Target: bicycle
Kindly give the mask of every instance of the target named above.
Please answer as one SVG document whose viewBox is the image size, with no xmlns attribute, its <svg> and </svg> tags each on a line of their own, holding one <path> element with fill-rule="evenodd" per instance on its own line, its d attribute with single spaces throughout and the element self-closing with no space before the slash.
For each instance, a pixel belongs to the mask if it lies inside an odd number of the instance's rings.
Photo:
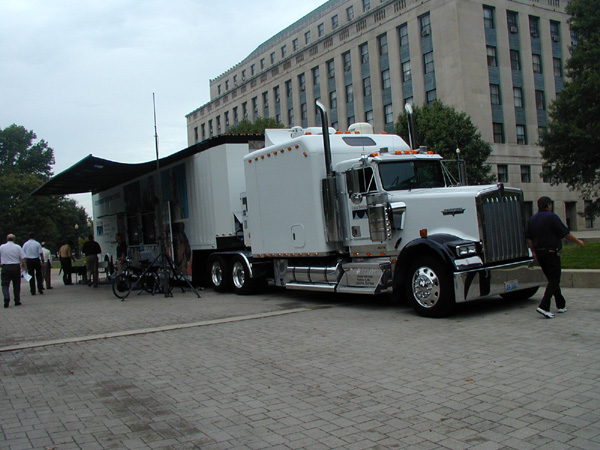
<svg viewBox="0 0 600 450">
<path fill-rule="evenodd" d="M 133 290 L 139 288 L 138 296 L 145 291 L 153 295 L 160 291 L 160 280 L 158 271 L 159 267 L 154 265 L 148 261 L 139 261 L 137 264 L 128 258 L 126 266 L 121 273 L 117 274 L 113 279 L 112 284 L 112 289 L 115 296 L 123 301 Z"/>
</svg>

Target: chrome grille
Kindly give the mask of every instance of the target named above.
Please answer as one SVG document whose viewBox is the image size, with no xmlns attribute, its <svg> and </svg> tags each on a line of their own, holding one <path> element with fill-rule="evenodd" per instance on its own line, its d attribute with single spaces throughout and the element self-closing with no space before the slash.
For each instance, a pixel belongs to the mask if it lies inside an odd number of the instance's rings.
<svg viewBox="0 0 600 450">
<path fill-rule="evenodd" d="M 529 257 L 525 234 L 522 205 L 524 196 L 520 190 L 504 188 L 501 186 L 495 189 L 481 193 L 477 199 L 483 249 L 485 263 L 492 263 Z"/>
</svg>

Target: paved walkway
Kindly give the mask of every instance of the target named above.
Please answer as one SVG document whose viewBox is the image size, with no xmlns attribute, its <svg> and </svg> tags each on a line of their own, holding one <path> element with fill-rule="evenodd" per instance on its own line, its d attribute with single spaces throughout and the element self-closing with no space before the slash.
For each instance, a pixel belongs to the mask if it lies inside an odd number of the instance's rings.
<svg viewBox="0 0 600 450">
<path fill-rule="evenodd" d="M 0 449 L 20 449 L 357 449 L 600 449 L 600 289 L 565 289 L 569 311 L 550 321 L 534 312 L 540 297 L 511 304 L 498 299 L 461 305 L 453 317 L 437 320 L 420 318 L 410 308 L 363 296 L 340 296 L 272 290 L 250 298 L 201 290 L 201 300 L 192 293 L 176 291 L 173 298 L 143 294 L 120 302 L 105 284 L 96 289 L 83 285 L 63 286 L 57 278 L 54 289 L 32 298 L 24 289 L 23 306 L 0 309 Z"/>
</svg>

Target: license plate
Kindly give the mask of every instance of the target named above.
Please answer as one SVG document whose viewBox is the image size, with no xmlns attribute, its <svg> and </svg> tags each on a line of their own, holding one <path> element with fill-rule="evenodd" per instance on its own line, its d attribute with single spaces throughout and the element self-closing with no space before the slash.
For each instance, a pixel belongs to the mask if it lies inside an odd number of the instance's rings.
<svg viewBox="0 0 600 450">
<path fill-rule="evenodd" d="M 506 292 L 511 291 L 518 289 L 518 280 L 512 280 L 504 282 L 505 290 Z"/>
</svg>

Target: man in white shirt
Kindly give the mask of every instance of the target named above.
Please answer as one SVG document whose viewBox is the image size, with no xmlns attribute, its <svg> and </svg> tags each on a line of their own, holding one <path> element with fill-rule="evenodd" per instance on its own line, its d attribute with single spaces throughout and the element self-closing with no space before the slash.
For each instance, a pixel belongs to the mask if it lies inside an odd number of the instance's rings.
<svg viewBox="0 0 600 450">
<path fill-rule="evenodd" d="M 50 250 L 45 247 L 45 242 L 41 242 L 43 254 L 44 262 L 42 266 L 42 271 L 45 282 L 46 289 L 53 289 L 51 285 L 51 270 L 53 261 L 52 254 Z"/>
<path fill-rule="evenodd" d="M 4 307 L 8 309 L 10 301 L 10 283 L 13 282 L 13 293 L 15 306 L 21 305 L 20 293 L 21 271 L 25 269 L 25 254 L 21 247 L 15 243 L 15 234 L 8 234 L 6 243 L 0 246 L 0 264 L 2 265 L 1 282 L 4 299 Z"/>
<path fill-rule="evenodd" d="M 36 280 L 37 282 L 38 293 L 43 294 L 43 277 L 42 273 L 43 255 L 42 245 L 34 239 L 34 233 L 29 232 L 29 239 L 23 246 L 23 250 L 25 255 L 28 274 L 31 275 L 30 284 L 30 289 L 31 295 L 36 295 Z"/>
</svg>

